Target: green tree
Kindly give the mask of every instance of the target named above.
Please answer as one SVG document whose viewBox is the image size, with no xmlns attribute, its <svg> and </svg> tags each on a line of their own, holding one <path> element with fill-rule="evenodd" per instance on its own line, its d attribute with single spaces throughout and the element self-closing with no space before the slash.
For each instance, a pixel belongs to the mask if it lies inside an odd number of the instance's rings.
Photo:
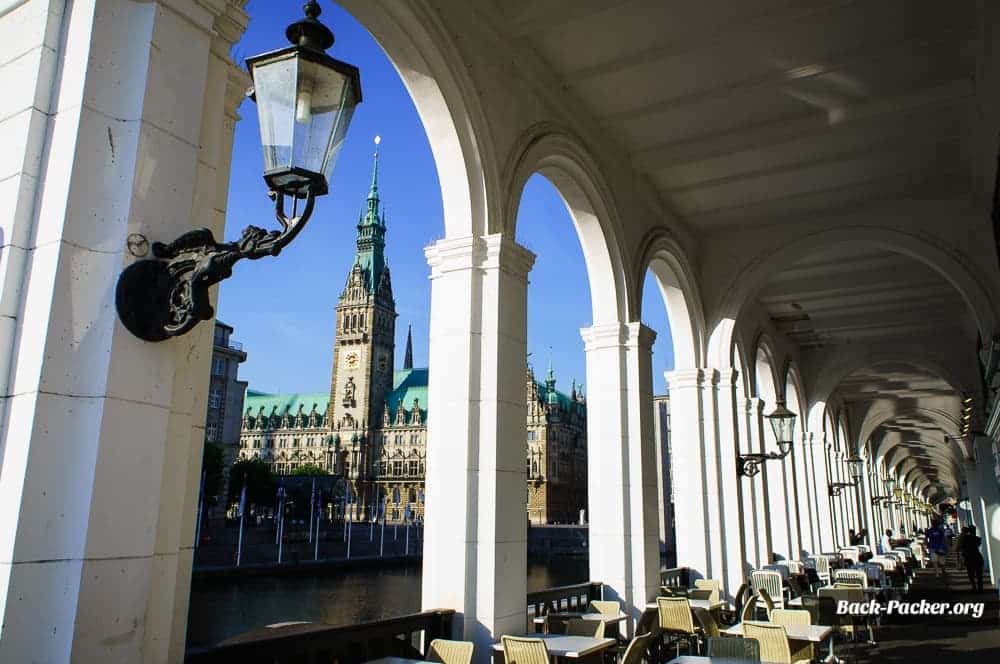
<svg viewBox="0 0 1000 664">
<path fill-rule="evenodd" d="M 329 475 L 327 471 L 317 465 L 308 463 L 299 466 L 293 470 L 291 474 L 297 476 Z"/>
<path fill-rule="evenodd" d="M 273 504 L 276 496 L 276 479 L 269 465 L 265 462 L 258 459 L 245 459 L 235 462 L 230 470 L 229 499 L 231 503 L 239 500 L 241 491 L 245 481 L 247 489 L 247 504 L 268 505 Z"/>
<path fill-rule="evenodd" d="M 224 477 L 223 447 L 206 439 L 203 453 L 204 497 L 206 504 L 215 504 L 221 491 Z"/>
</svg>

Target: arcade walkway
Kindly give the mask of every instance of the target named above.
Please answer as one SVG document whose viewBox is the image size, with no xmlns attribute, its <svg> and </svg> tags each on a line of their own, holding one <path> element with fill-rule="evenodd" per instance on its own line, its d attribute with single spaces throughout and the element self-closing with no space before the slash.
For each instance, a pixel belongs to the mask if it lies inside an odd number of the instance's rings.
<svg viewBox="0 0 1000 664">
<path fill-rule="evenodd" d="M 940 579 L 930 568 L 918 572 L 907 602 L 920 602 L 923 598 L 930 602 L 982 602 L 986 605 L 982 617 L 977 619 L 970 616 L 929 618 L 925 616 L 909 617 L 898 616 L 883 620 L 877 646 L 856 646 L 850 661 L 865 664 L 882 664 L 928 662 L 958 664 L 1000 661 L 1000 601 L 995 586 L 987 586 L 982 594 L 971 591 L 964 569 L 959 569 L 956 555 L 950 556 L 946 576 Z"/>
</svg>

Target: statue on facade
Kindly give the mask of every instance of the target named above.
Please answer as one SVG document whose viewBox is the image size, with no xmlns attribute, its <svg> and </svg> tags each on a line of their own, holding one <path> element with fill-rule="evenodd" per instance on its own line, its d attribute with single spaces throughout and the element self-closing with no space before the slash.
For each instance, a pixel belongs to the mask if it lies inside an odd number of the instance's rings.
<svg viewBox="0 0 1000 664">
<path fill-rule="evenodd" d="M 351 407 L 355 406 L 355 396 L 356 388 L 353 377 L 348 377 L 344 387 L 343 405 L 346 407 Z"/>
</svg>

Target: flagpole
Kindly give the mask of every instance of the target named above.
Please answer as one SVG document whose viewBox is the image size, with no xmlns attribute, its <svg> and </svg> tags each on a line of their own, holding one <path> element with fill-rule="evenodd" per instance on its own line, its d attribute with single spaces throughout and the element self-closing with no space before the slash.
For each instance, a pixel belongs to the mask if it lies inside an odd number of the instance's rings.
<svg viewBox="0 0 1000 664">
<path fill-rule="evenodd" d="M 381 517 L 382 515 L 381 523 L 380 544 L 379 557 L 382 558 L 384 549 L 384 541 L 385 529 L 386 513 L 384 501 L 381 506 Z"/>
<path fill-rule="evenodd" d="M 313 540 L 313 526 L 316 497 L 316 482 L 315 477 L 313 477 L 310 498 L 310 510 L 309 531 L 308 540 L 311 544 Z"/>
<path fill-rule="evenodd" d="M 316 533 L 315 542 L 314 557 L 314 561 L 318 560 L 319 547 L 320 541 L 320 519 L 318 514 L 316 517 Z M 322 489 L 320 489 L 317 502 L 317 508 L 322 502 Z"/>
<path fill-rule="evenodd" d="M 349 518 L 347 526 L 347 539 L 346 558 L 350 559 L 351 546 L 352 524 L 353 519 L 351 519 L 349 514 Z"/>
<path fill-rule="evenodd" d="M 206 477 L 206 473 L 204 470 L 203 472 L 200 489 L 197 517 L 197 522 L 194 546 L 196 549 L 199 545 L 200 539 L 200 534 L 202 527 L 204 500 Z"/>
<path fill-rule="evenodd" d="M 286 499 L 284 490 L 282 490 L 280 495 L 279 506 L 281 517 L 277 530 L 278 548 L 278 564 L 282 564 L 283 552 L 284 509 Z"/>
<path fill-rule="evenodd" d="M 239 506 L 240 518 L 236 566 L 239 567 L 241 563 L 244 524 L 245 519 L 246 497 L 246 476 L 244 473 L 243 484 Z"/>
<path fill-rule="evenodd" d="M 277 490 L 277 497 L 274 522 L 276 531 L 275 544 L 278 545 L 280 540 L 280 530 L 283 519 L 283 510 L 284 490 L 284 486 L 279 486 Z"/>
</svg>

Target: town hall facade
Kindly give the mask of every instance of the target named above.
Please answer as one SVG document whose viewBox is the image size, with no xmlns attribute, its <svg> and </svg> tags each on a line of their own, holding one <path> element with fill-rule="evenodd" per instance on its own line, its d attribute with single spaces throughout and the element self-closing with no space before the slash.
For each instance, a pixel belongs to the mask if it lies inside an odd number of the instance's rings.
<svg viewBox="0 0 1000 664">
<path fill-rule="evenodd" d="M 336 308 L 336 328 L 329 393 L 270 394 L 248 389 L 240 439 L 240 459 L 262 459 L 280 475 L 309 463 L 346 478 L 356 518 L 374 518 L 384 513 L 388 521 L 421 520 L 424 508 L 428 369 L 412 367 L 412 330 L 408 330 L 402 369 L 394 367 L 397 316 L 385 251 L 386 222 L 378 189 L 378 157 L 376 153 L 371 187 L 357 229 L 357 252 Z M 532 524 L 578 522 L 587 503 L 586 401 L 574 382 L 569 395 L 557 390 L 555 375 L 550 363 L 544 381 L 538 381 L 529 365 L 526 374 L 527 424 L 526 457 L 528 518 Z"/>
</svg>

